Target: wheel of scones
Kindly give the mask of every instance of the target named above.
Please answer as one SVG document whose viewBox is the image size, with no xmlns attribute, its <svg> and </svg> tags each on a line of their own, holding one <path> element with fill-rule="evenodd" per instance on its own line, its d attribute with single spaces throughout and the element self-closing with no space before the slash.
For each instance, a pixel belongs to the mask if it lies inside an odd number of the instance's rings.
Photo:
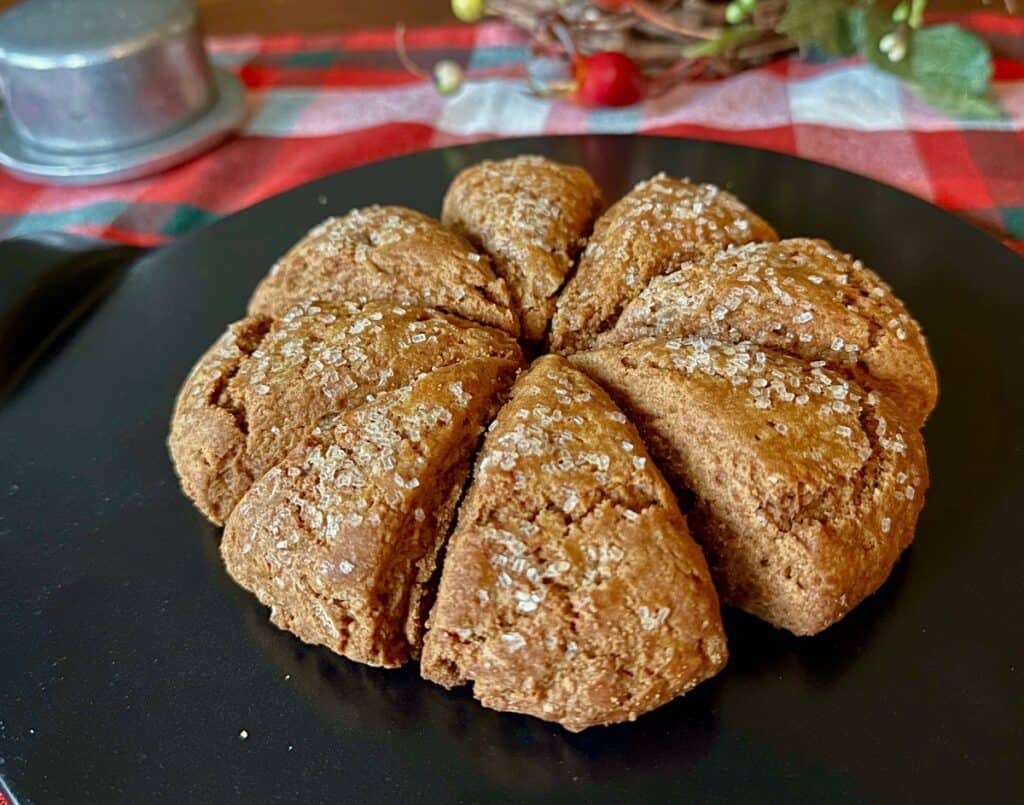
<svg viewBox="0 0 1024 805">
<path fill-rule="evenodd" d="M 571 730 L 630 720 L 669 701 L 722 670 L 728 651 L 718 603 L 737 607 L 796 635 L 814 635 L 838 621 L 881 585 L 913 537 L 929 480 L 921 428 L 937 402 L 938 381 L 921 329 L 889 286 L 866 266 L 817 239 L 779 239 L 770 225 L 724 190 L 662 175 L 644 181 L 600 215 L 601 193 L 584 170 L 533 156 L 472 165 L 455 177 L 443 201 L 442 221 L 401 207 L 366 207 L 323 222 L 280 259 L 253 293 L 248 317 L 232 325 L 199 360 L 178 394 L 168 444 L 184 491 L 223 532 L 220 549 L 229 574 L 268 607 L 273 624 L 356 661 L 390 668 L 418 658 L 423 677 L 449 687 L 469 683 L 482 705 L 554 721 Z M 527 361 L 546 341 L 553 353 Z"/>
</svg>

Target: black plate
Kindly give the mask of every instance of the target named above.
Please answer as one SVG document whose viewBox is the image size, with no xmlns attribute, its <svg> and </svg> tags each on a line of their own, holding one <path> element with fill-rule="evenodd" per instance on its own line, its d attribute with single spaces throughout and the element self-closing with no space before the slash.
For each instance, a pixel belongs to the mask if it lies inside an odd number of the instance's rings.
<svg viewBox="0 0 1024 805">
<path fill-rule="evenodd" d="M 24 802 L 156 803 L 438 801 L 577 797 L 588 802 L 671 801 L 1024 801 L 1021 596 L 1024 547 L 1022 528 L 1024 263 L 986 234 L 908 195 L 841 171 L 780 155 L 711 143 L 642 138 L 591 137 L 491 143 L 418 154 L 331 176 L 255 206 L 137 261 L 96 313 L 25 379 L 0 411 L 0 773 Z M 883 589 L 837 626 L 813 639 L 794 639 L 735 612 L 727 615 L 732 659 L 723 675 L 636 723 L 571 735 L 537 720 L 480 709 L 466 690 L 450 693 L 420 680 L 414 667 L 392 672 L 366 668 L 301 643 L 267 624 L 265 610 L 227 578 L 218 560 L 216 531 L 179 492 L 163 445 L 174 393 L 196 357 L 242 309 L 252 286 L 280 253 L 324 215 L 373 202 L 405 204 L 436 213 L 442 192 L 456 170 L 480 159 L 536 151 L 587 166 L 612 196 L 658 170 L 720 183 L 736 192 L 788 235 L 816 234 L 863 258 L 893 284 L 927 331 L 941 378 L 942 400 L 926 431 L 933 481 L 914 545 Z"/>
</svg>

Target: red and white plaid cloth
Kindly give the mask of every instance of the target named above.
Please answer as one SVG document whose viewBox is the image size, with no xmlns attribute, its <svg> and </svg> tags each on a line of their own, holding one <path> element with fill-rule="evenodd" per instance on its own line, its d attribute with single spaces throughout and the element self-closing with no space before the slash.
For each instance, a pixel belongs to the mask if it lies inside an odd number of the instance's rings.
<svg viewBox="0 0 1024 805">
<path fill-rule="evenodd" d="M 491 138 L 592 132 L 641 133 L 715 139 L 776 150 L 839 166 L 897 186 L 973 220 L 1024 252 L 1024 19 L 983 13 L 955 18 L 990 41 L 997 54 L 994 90 L 1004 116 L 989 120 L 958 120 L 928 107 L 891 78 L 852 58 L 812 64 L 794 56 L 726 79 L 683 83 L 659 98 L 627 109 L 584 109 L 565 101 L 536 99 L 523 90 L 524 37 L 500 23 L 412 30 L 407 39 L 412 58 L 426 66 L 441 58 L 456 59 L 468 67 L 473 79 L 456 95 L 442 99 L 428 83 L 407 73 L 398 62 L 391 30 L 330 35 L 213 37 L 208 43 L 216 62 L 237 72 L 248 89 L 252 110 L 241 135 L 194 161 L 154 177 L 112 185 L 80 189 L 36 185 L 0 173 L 0 238 L 57 228 L 142 245 L 158 244 L 207 222 L 316 177 L 376 159 L 427 148 Z"/>
</svg>

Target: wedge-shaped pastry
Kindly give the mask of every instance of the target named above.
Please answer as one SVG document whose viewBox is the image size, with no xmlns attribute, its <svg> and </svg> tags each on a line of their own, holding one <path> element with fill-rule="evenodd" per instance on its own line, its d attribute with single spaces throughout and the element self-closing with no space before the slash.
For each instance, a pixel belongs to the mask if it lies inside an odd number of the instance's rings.
<svg viewBox="0 0 1024 805">
<path fill-rule="evenodd" d="M 704 251 L 713 251 L 729 245 L 778 239 L 773 229 L 732 195 L 711 184 L 697 184 L 660 174 L 638 184 L 633 190 L 609 208 L 598 220 L 576 272 L 559 298 L 551 329 L 551 349 L 566 354 L 591 347 L 599 335 L 613 326 L 623 308 L 643 290 L 652 278 L 668 272 Z"/>
<path fill-rule="evenodd" d="M 575 732 L 593 725 L 631 720 L 685 692 L 719 671 L 727 657 L 716 594 L 700 551 L 691 538 L 674 497 L 646 452 L 638 433 L 600 388 L 558 356 L 545 356 L 518 382 L 486 439 L 449 545 L 435 607 L 431 613 L 421 664 L 423 676 L 449 687 L 473 680 L 475 696 L 487 707 L 524 713 L 556 722 Z"/>
<path fill-rule="evenodd" d="M 494 275 L 489 259 L 475 250 L 467 240 L 421 212 L 398 206 L 370 206 L 323 222 L 312 230 L 275 264 L 266 278 L 257 286 L 248 306 L 251 314 L 281 316 L 298 302 L 307 299 L 362 302 L 382 299 L 399 304 L 431 306 L 518 336 L 518 319 L 512 307 L 506 282 Z"/>
<path fill-rule="evenodd" d="M 220 549 L 231 576 L 271 608 L 271 622 L 310 643 L 320 644 L 359 662 L 396 667 L 418 653 L 437 560 L 480 435 L 498 406 L 499 395 L 513 382 L 515 366 L 504 360 L 472 360 L 429 373 L 407 387 L 384 393 L 362 406 L 321 420 L 307 439 L 253 485 L 229 518 Z"/>
<path fill-rule="evenodd" d="M 723 603 L 737 606 L 798 635 L 815 634 L 835 622 L 883 583 L 903 549 L 911 542 L 929 479 L 921 436 L 897 405 L 878 392 L 865 392 L 858 384 L 827 368 L 747 343 L 731 345 L 695 337 L 681 340 L 645 340 L 573 355 L 572 361 L 603 385 L 634 420 L 654 455 L 682 496 L 695 495 L 689 523 L 707 556 Z"/>
<path fill-rule="evenodd" d="M 614 328 L 599 339 L 600 346 L 626 343 L 645 337 L 682 337 L 698 334 L 731 342 L 750 341 L 810 360 L 821 360 L 852 375 L 863 387 L 880 391 L 904 408 L 911 419 L 922 423 L 937 402 L 937 378 L 921 329 L 889 287 L 874 272 L 820 240 L 794 239 L 735 247 L 682 264 L 670 274 L 654 278 L 643 292 L 625 307 Z"/>
<path fill-rule="evenodd" d="M 404 386 L 426 371 L 475 358 L 495 358 L 518 366 L 522 355 L 516 342 L 507 334 L 424 308 L 405 308 L 381 302 L 363 305 L 304 302 L 277 321 L 258 316 L 233 324 L 199 361 L 180 391 L 171 425 L 169 447 L 184 490 L 211 521 L 221 525 L 250 485 L 295 447 L 321 417 L 363 403 L 369 396 Z"/>
<path fill-rule="evenodd" d="M 600 192 L 593 180 L 582 168 L 560 164 L 537 156 L 524 156 L 496 162 L 485 161 L 464 170 L 454 179 L 444 199 L 443 219 L 492 256 L 496 273 L 507 281 L 520 313 L 522 335 L 527 340 L 540 342 L 545 336 L 558 294 L 601 206 Z"/>
</svg>

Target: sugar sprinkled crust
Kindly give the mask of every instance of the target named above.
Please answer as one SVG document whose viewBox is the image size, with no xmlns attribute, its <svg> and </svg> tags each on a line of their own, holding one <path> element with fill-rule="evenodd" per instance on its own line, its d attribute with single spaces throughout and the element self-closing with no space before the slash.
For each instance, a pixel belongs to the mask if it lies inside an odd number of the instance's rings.
<svg viewBox="0 0 1024 805">
<path fill-rule="evenodd" d="M 545 336 L 558 294 L 601 206 L 600 190 L 583 168 L 561 164 L 536 156 L 523 156 L 501 161 L 485 161 L 463 170 L 450 185 L 444 200 L 442 218 L 492 256 L 496 273 L 507 281 L 520 311 L 522 336 L 528 341 L 541 341 Z"/>
<path fill-rule="evenodd" d="M 696 495 L 689 523 L 706 551 L 722 600 L 797 634 L 815 634 L 842 617 L 883 582 L 900 554 L 911 541 L 929 480 L 922 440 L 915 423 L 884 395 L 869 391 L 817 361 L 811 363 L 748 343 L 730 344 L 692 336 L 685 339 L 648 339 L 573 355 L 572 361 L 600 382 L 637 423 L 658 463 L 678 487 Z"/>
<path fill-rule="evenodd" d="M 428 373 L 408 386 L 378 395 L 371 403 L 321 420 L 306 439 L 254 484 L 230 516 L 220 548 L 227 568 L 235 580 L 271 608 L 271 621 L 307 642 L 321 644 L 352 659 L 374 665 L 397 667 L 419 652 L 427 600 L 440 552 L 480 434 L 498 406 L 499 395 L 512 383 L 517 365 L 502 359 L 470 360 Z"/>
<path fill-rule="evenodd" d="M 651 279 L 670 270 L 681 262 L 692 259 L 704 250 L 715 250 L 728 245 L 778 239 L 773 229 L 731 194 L 711 184 L 697 184 L 659 174 L 640 183 L 599 217 L 576 272 L 559 298 L 551 329 L 551 349 L 565 354 L 593 346 L 597 336 L 613 326 L 622 308 L 643 290 Z"/>
<path fill-rule="evenodd" d="M 518 335 L 518 317 L 513 310 L 506 282 L 495 275 L 488 257 L 476 251 L 466 239 L 422 212 L 396 206 L 369 206 L 326 220 L 314 228 L 277 262 L 255 290 L 248 309 L 251 314 L 279 316 L 304 299 L 359 302 L 383 300 L 407 306 L 421 305 L 460 315 L 469 320 Z"/>
<path fill-rule="evenodd" d="M 168 444 L 185 492 L 210 519 L 221 525 L 249 486 L 299 442 L 322 416 L 360 404 L 369 397 L 407 384 L 422 373 L 467 359 L 488 356 L 519 363 L 522 351 L 510 336 L 440 312 L 379 302 L 360 304 L 305 301 L 277 320 L 256 316 L 234 325 L 197 363 L 178 396 Z"/>
<path fill-rule="evenodd" d="M 672 494 L 651 461 L 635 429 L 602 390 L 558 356 L 544 356 L 521 378 L 488 434 L 452 538 L 424 646 L 422 673 L 447 687 L 472 680 L 476 697 L 487 707 L 531 714 L 577 731 L 593 725 L 629 720 L 678 696 L 721 669 L 727 655 L 716 595 L 699 549 L 692 540 Z"/>
<path fill-rule="evenodd" d="M 731 342 L 750 341 L 813 361 L 820 360 L 853 376 L 864 387 L 882 391 L 908 412 L 911 418 L 922 423 L 934 407 L 937 396 L 937 378 L 921 329 L 888 285 L 862 263 L 818 240 L 795 239 L 734 247 L 684 263 L 667 275 L 654 278 L 638 297 L 627 305 L 613 329 L 599 338 L 599 346 L 621 344 L 646 337 L 683 337 L 696 334 Z"/>
</svg>

